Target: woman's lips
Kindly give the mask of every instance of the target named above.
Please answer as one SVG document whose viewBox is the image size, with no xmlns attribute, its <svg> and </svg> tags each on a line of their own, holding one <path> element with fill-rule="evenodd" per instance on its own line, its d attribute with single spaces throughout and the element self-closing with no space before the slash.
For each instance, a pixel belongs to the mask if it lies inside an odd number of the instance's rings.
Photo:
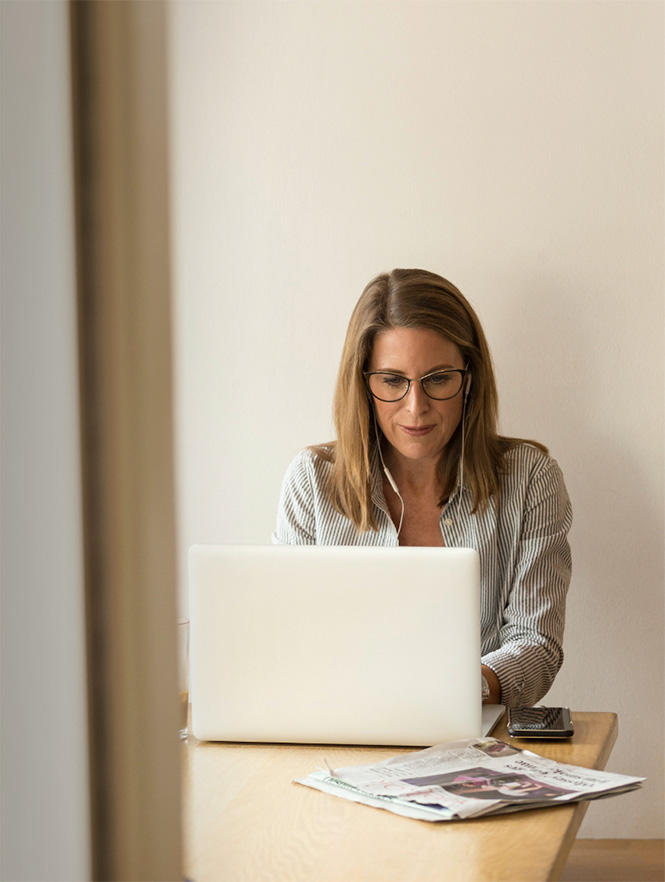
<svg viewBox="0 0 665 882">
<path fill-rule="evenodd" d="M 401 430 L 407 434 L 414 437 L 418 437 L 426 435 L 434 429 L 434 425 L 422 426 L 410 426 L 400 425 Z"/>
</svg>

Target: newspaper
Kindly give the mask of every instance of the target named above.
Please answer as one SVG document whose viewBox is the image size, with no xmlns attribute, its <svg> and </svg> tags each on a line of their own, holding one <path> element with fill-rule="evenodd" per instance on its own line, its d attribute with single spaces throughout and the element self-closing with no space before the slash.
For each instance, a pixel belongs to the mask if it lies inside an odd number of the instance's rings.
<svg viewBox="0 0 665 882">
<path fill-rule="evenodd" d="M 375 764 L 317 771 L 295 782 L 357 802 L 385 809 L 410 818 L 432 821 L 457 820 L 561 804 L 613 795 L 638 788 L 645 779 L 615 774 L 556 762 L 492 738 L 455 741 L 397 756 Z"/>
</svg>

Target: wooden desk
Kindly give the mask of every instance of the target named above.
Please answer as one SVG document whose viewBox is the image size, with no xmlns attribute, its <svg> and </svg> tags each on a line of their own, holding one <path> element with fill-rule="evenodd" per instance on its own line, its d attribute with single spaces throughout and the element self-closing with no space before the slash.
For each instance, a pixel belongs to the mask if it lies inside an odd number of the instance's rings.
<svg viewBox="0 0 665 882">
<path fill-rule="evenodd" d="M 501 817 L 458 822 L 432 823 L 407 819 L 291 783 L 324 765 L 324 756 L 333 767 L 370 763 L 404 752 L 399 748 L 269 745 L 230 745 L 199 742 L 192 738 L 183 749 L 185 871 L 192 882 L 364 882 L 477 882 L 499 880 L 534 882 L 559 878 L 588 803 L 529 811 Z M 615 713 L 574 713 L 575 737 L 568 743 L 514 741 L 517 745 L 562 762 L 603 769 L 619 732 Z M 499 724 L 492 735 L 509 742 L 504 722 Z"/>
</svg>

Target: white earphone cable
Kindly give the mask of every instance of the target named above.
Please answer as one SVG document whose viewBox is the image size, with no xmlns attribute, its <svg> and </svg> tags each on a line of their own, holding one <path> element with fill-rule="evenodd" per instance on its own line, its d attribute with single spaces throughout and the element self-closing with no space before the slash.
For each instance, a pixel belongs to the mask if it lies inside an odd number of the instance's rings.
<svg viewBox="0 0 665 882">
<path fill-rule="evenodd" d="M 405 507 L 404 501 L 398 489 L 395 481 L 391 473 L 387 467 L 383 458 L 376 414 L 373 405 L 372 410 L 375 428 L 376 440 L 380 460 L 386 477 L 395 493 L 399 498 L 401 505 L 401 514 L 398 527 L 397 528 L 397 536 L 399 540 L 399 534 L 400 534 L 404 517 Z"/>
<path fill-rule="evenodd" d="M 458 501 L 458 521 L 461 521 L 461 507 L 462 495 L 464 487 L 464 465 L 465 443 L 465 425 L 466 407 L 468 395 L 468 386 L 464 396 L 462 419 L 462 438 L 460 462 L 459 472 Z"/>
</svg>

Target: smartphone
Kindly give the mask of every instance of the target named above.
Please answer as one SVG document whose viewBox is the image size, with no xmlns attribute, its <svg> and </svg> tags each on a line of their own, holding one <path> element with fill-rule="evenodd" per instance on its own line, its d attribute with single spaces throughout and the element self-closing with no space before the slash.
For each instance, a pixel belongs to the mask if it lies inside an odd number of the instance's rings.
<svg viewBox="0 0 665 882">
<path fill-rule="evenodd" d="M 507 726 L 509 734 L 513 737 L 547 739 L 568 738 L 575 734 L 569 708 L 563 707 L 525 707 L 525 708 L 508 708 Z"/>
</svg>

